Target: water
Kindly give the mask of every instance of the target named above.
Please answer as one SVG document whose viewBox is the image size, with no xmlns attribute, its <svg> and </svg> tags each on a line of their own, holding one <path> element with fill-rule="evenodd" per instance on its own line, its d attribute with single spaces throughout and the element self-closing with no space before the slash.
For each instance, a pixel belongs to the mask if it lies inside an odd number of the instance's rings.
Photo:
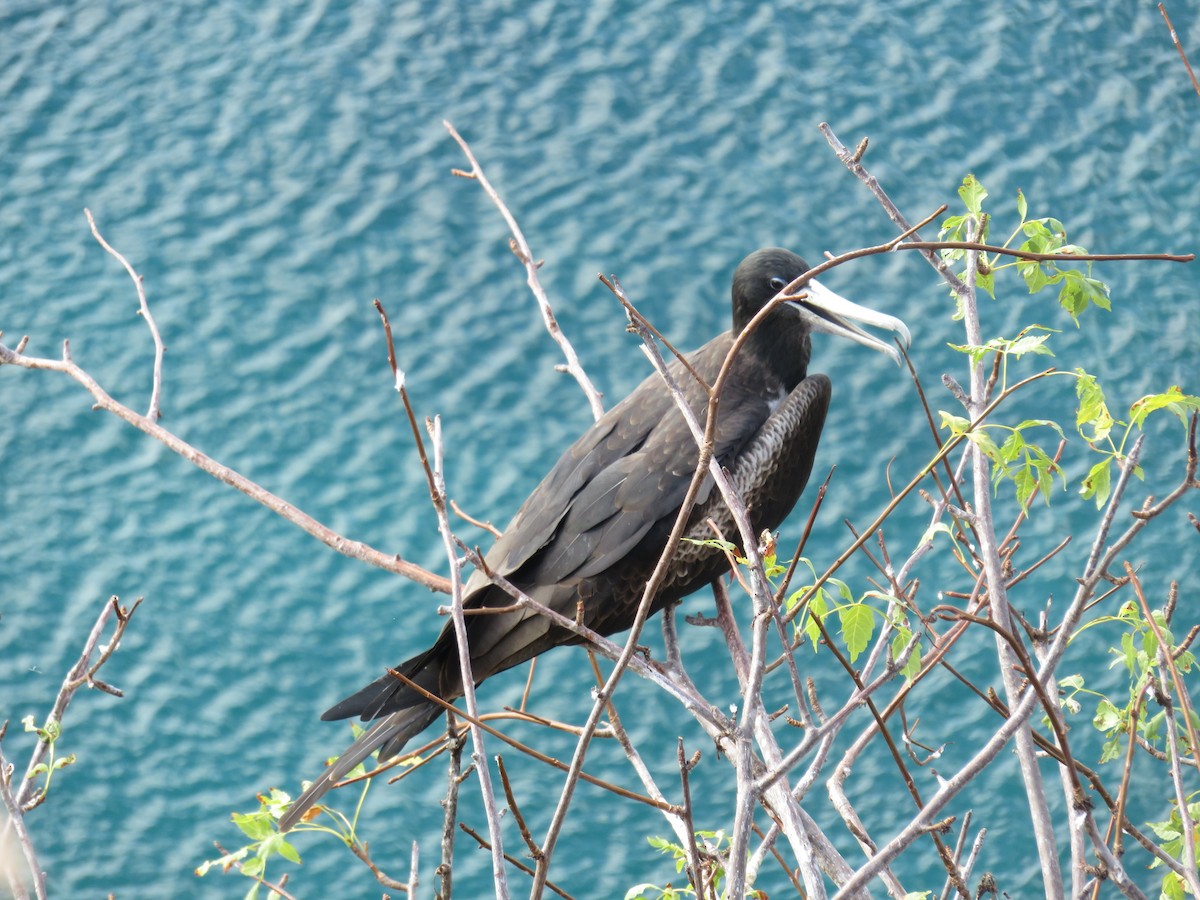
<svg viewBox="0 0 1200 900">
<path fill-rule="evenodd" d="M 88 236 L 83 207 L 140 272 L 168 347 L 163 389 L 166 427 L 347 535 L 445 572 L 432 512 L 385 362 L 372 297 L 387 303 L 418 412 L 443 416 L 450 493 L 471 513 L 503 523 L 590 415 L 541 328 L 500 219 L 476 184 L 450 176 L 465 161 L 440 124 L 449 118 L 466 136 L 529 236 L 560 321 L 611 404 L 648 372 L 597 272 L 616 273 L 637 304 L 682 347 L 696 346 L 726 326 L 729 272 L 749 249 L 779 243 L 813 257 L 886 239 L 892 227 L 829 151 L 815 124 L 827 120 L 847 144 L 871 136 L 868 165 L 912 219 L 951 199 L 964 173 L 977 173 L 1003 212 L 1020 186 L 1034 215 L 1054 213 L 1078 242 L 1101 250 L 1194 250 L 1200 201 L 1200 106 L 1152 4 L 852 4 L 506 3 L 441 4 L 11 4 L 0 15 L 0 328 L 49 357 L 69 338 L 75 358 L 120 400 L 145 409 L 152 353 L 129 280 Z M 59 375 L 1 371 L 0 494 L 3 504 L 0 714 L 13 722 L 4 751 L 22 761 L 30 744 L 15 722 L 46 712 L 104 597 L 147 598 L 105 674 L 127 697 L 83 693 L 69 712 L 63 749 L 80 757 L 29 821 L 55 896 L 239 896 L 245 884 L 234 876 L 193 877 L 196 864 L 241 841 L 227 817 L 272 784 L 294 790 L 349 734 L 316 718 L 332 702 L 426 643 L 439 628 L 434 595 L 336 554 L 90 405 L 85 393 Z M 1176 383 L 1196 393 L 1200 327 L 1194 267 L 1144 263 L 1098 267 L 1113 286 L 1115 311 L 1079 333 L 1049 302 L 1015 290 L 985 310 L 990 335 L 1036 320 L 1056 327 L 1064 366 L 1083 351 L 1121 403 Z M 888 497 L 881 467 L 894 456 L 893 479 L 917 467 L 930 446 L 911 387 L 876 354 L 820 340 L 813 365 L 833 376 L 836 396 L 817 469 L 839 468 L 811 556 L 830 559 L 845 542 L 842 517 L 863 525 Z M 665 830 L 652 814 L 583 787 L 553 874 L 576 897 L 620 896 L 630 884 L 673 876 L 643 838 Z M 937 377 L 962 365 L 945 343 L 962 339 L 931 270 L 910 254 L 860 263 L 825 279 L 835 289 L 907 319 L 935 407 L 954 408 Z M 372 792 L 362 823 L 375 857 L 401 876 L 416 837 L 426 889 L 436 861 L 440 787 L 435 774 Z M 727 771 L 671 702 L 632 678 L 620 709 L 664 785 L 674 785 L 674 735 L 705 751 L 703 825 L 726 828 Z M 983 862 L 1015 897 L 1038 892 L 1023 816 L 1008 754 L 952 810 L 986 812 L 992 832 Z M 298 896 L 378 896 L 376 881 L 334 842 L 305 839 L 291 885 Z M 1172 576 L 1194 593 L 1194 537 L 1178 512 L 1133 553 L 1161 595 Z M 953 743 L 943 774 L 991 719 L 948 684 L 923 697 L 924 737 Z M 547 658 L 533 702 L 541 712 L 578 720 L 589 696 L 576 651 Z M 861 763 L 852 797 L 894 796 L 872 823 L 886 837 L 911 814 L 883 757 Z M 732 700 L 721 647 L 707 630 L 686 629 L 687 656 L 714 697 Z M 545 830 L 557 777 L 507 754 L 535 833 Z M 1087 539 L 1016 601 L 1032 613 L 1052 594 L 1062 606 Z M 1027 527 L 1028 540 L 1089 527 L 1095 516 L 1067 495 Z M 1151 433 L 1150 489 L 1160 493 L 1180 472 L 1177 425 Z M 488 859 L 463 846 L 455 878 L 460 897 L 488 893 Z M 1064 380 L 1041 388 L 1026 404 L 1033 413 L 1070 417 L 1072 388 Z M 915 499 L 888 530 L 897 553 L 912 545 L 926 518 Z M 597 747 L 588 769 L 624 783 L 634 781 L 617 750 Z M 964 579 L 939 565 L 921 570 L 926 599 Z M 521 676 L 490 684 L 482 698 L 493 709 L 520 696 Z M 1199 57 L 1195 9 L 1175 3 L 1174 22 Z M 573 742 L 514 725 L 514 734 L 567 756 Z M 858 858 L 832 811 L 816 797 L 808 808 Z M 900 870 L 910 889 L 940 886 L 935 867 Z M 810 665 L 831 693 L 839 681 L 824 655 Z M 478 829 L 484 822 L 469 791 L 461 815 Z M 787 894 L 776 872 L 762 886 Z M 865 589 L 866 564 L 849 573 Z"/>
</svg>

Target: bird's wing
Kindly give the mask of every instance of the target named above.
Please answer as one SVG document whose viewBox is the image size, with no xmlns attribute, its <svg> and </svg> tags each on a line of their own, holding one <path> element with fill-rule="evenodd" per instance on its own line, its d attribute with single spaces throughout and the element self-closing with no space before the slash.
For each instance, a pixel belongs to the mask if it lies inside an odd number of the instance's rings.
<svg viewBox="0 0 1200 900">
<path fill-rule="evenodd" d="M 679 510 L 698 458 L 698 448 L 674 402 L 654 373 L 570 447 L 542 483 L 536 487 L 487 556 L 488 565 L 508 577 L 526 566 L 539 584 L 593 576 L 624 557 L 656 523 Z M 738 397 L 736 402 L 721 404 L 714 452 L 720 462 L 733 457 L 770 416 L 770 406 L 764 398 Z M 722 336 L 689 357 L 703 377 L 713 378 L 729 345 L 728 336 Z M 676 363 L 674 374 L 699 420 L 704 420 L 706 397 L 693 378 Z M 487 581 L 477 572 L 467 590 L 482 586 Z M 707 480 L 698 499 L 702 503 L 712 488 Z"/>
</svg>

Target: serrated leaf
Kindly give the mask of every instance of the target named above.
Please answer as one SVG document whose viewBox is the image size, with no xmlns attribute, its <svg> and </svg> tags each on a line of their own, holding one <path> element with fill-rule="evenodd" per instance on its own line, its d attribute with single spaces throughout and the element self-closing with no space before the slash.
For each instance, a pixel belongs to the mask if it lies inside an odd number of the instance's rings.
<svg viewBox="0 0 1200 900">
<path fill-rule="evenodd" d="M 984 356 L 995 348 L 988 345 L 956 344 L 952 343 L 948 343 L 949 347 L 961 353 L 968 355 L 971 365 L 976 366 Z"/>
<path fill-rule="evenodd" d="M 953 435 L 957 435 L 966 431 L 969 427 L 970 423 L 968 419 L 960 416 L 953 415 L 943 410 L 938 410 L 941 419 L 941 423 L 940 427 L 949 429 Z"/>
<path fill-rule="evenodd" d="M 266 861 L 260 857 L 252 857 L 247 859 L 241 864 L 241 873 L 251 876 L 261 876 L 265 871 Z"/>
<path fill-rule="evenodd" d="M 987 430 L 976 430 L 967 433 L 967 439 L 979 447 L 988 458 L 993 461 L 1000 461 L 1000 451 L 994 440 Z"/>
<path fill-rule="evenodd" d="M 825 618 L 829 611 L 829 604 L 824 590 L 822 589 L 813 597 L 809 604 L 809 616 L 806 629 L 806 633 L 812 645 L 815 652 L 822 637 L 818 622 L 824 623 Z"/>
<path fill-rule="evenodd" d="M 232 821 L 253 841 L 263 840 L 272 834 L 273 830 L 268 818 L 260 812 L 246 814 L 236 813 L 232 814 Z"/>
<path fill-rule="evenodd" d="M 1024 438 L 1019 429 L 1011 432 L 1000 447 L 999 452 L 999 460 L 1004 463 L 1010 463 L 1016 459 L 1021 453 L 1025 446 Z"/>
<path fill-rule="evenodd" d="M 1048 333 L 1038 335 L 1030 335 L 1016 339 L 1009 344 L 1006 352 L 1018 358 L 1027 353 L 1032 353 L 1036 355 L 1045 355 L 1054 356 L 1052 350 L 1045 345 L 1050 336 Z"/>
<path fill-rule="evenodd" d="M 1187 893 L 1181 876 L 1172 871 L 1165 874 L 1161 883 L 1160 890 L 1160 896 L 1161 900 L 1187 900 Z M 1155 862 L 1159 862 L 1156 858 Z"/>
<path fill-rule="evenodd" d="M 977 271 L 975 278 L 975 282 L 977 289 L 984 291 L 991 299 L 995 300 L 994 285 L 995 274 L 990 271 L 985 272 Z"/>
<path fill-rule="evenodd" d="M 1016 492 L 1017 503 L 1023 506 L 1039 487 L 1039 480 L 1030 466 L 1025 464 L 1017 469 L 1012 476 Z"/>
<path fill-rule="evenodd" d="M 891 656 L 894 661 L 898 661 L 901 654 L 904 650 L 912 636 L 911 630 L 903 624 L 894 624 L 895 633 L 890 644 L 890 650 Z"/>
<path fill-rule="evenodd" d="M 1160 840 L 1167 841 L 1178 840 L 1181 836 L 1178 819 L 1174 819 L 1160 822 L 1149 822 L 1145 823 L 1154 833 Z"/>
<path fill-rule="evenodd" d="M 1120 653 L 1122 663 L 1130 674 L 1136 673 L 1136 651 L 1133 647 L 1133 634 L 1130 632 L 1124 632 L 1120 637 L 1121 655 Z"/>
<path fill-rule="evenodd" d="M 1033 427 L 1047 427 L 1056 432 L 1061 439 L 1065 440 L 1065 435 L 1060 425 L 1056 422 L 1052 420 L 1040 419 L 1025 419 L 1016 428 L 1020 430 Z"/>
<path fill-rule="evenodd" d="M 1160 409 L 1167 409 L 1174 413 L 1186 427 L 1191 414 L 1200 412 L 1200 397 L 1184 394 L 1178 386 L 1172 386 L 1165 392 L 1142 397 L 1131 406 L 1130 413 L 1134 424 L 1141 428 L 1147 416 Z"/>
<path fill-rule="evenodd" d="M 869 645 L 874 628 L 875 619 L 873 610 L 865 604 L 854 604 L 840 608 L 839 615 L 841 626 L 841 634 L 852 663 Z"/>
<path fill-rule="evenodd" d="M 1119 711 L 1108 699 L 1103 699 L 1099 702 L 1093 722 L 1094 727 L 1103 732 L 1107 732 L 1121 724 L 1121 716 Z"/>
<path fill-rule="evenodd" d="M 949 526 L 945 522 L 939 521 L 929 526 L 924 533 L 919 541 L 919 545 L 932 541 L 937 534 L 945 533 L 953 542 L 953 534 Z"/>
<path fill-rule="evenodd" d="M 1025 281 L 1030 294 L 1034 294 L 1039 292 L 1049 284 L 1050 280 L 1040 264 L 1034 263 L 1032 265 L 1021 267 L 1021 273 Z"/>
<path fill-rule="evenodd" d="M 1139 729 L 1146 740 L 1152 742 L 1158 739 L 1159 735 L 1159 728 L 1165 723 L 1166 712 L 1161 710 L 1157 714 L 1143 721 L 1139 727 Z"/>
<path fill-rule="evenodd" d="M 1115 422 L 1107 406 L 1103 391 L 1095 377 L 1077 368 L 1076 392 L 1079 402 L 1076 418 L 1076 426 L 1082 436 L 1090 443 L 1097 443 L 1107 438 Z M 1084 426 L 1089 427 L 1091 434 L 1085 432 Z"/>
<path fill-rule="evenodd" d="M 1119 732 L 1104 742 L 1100 757 L 1100 763 L 1105 763 L 1117 759 L 1120 755 L 1120 734 Z"/>
<path fill-rule="evenodd" d="M 854 603 L 854 598 L 853 593 L 847 583 L 839 579 L 833 578 L 829 578 L 828 583 L 836 587 L 841 598 L 847 603 Z"/>
<path fill-rule="evenodd" d="M 963 180 L 962 186 L 958 189 L 958 193 L 969 213 L 978 216 L 982 211 L 982 202 L 989 194 L 973 174 L 968 174 Z"/>
<path fill-rule="evenodd" d="M 919 638 L 913 645 L 907 661 L 901 671 L 906 680 L 911 680 L 921 671 L 921 642 Z"/>
<path fill-rule="evenodd" d="M 1111 492 L 1111 471 L 1112 457 L 1106 458 L 1092 466 L 1082 483 L 1080 493 L 1084 499 L 1094 499 L 1098 510 L 1103 508 Z"/>
<path fill-rule="evenodd" d="M 260 855 L 265 857 L 274 853 L 293 863 L 302 863 L 299 853 L 283 834 L 276 833 L 264 840 L 260 849 Z"/>
</svg>

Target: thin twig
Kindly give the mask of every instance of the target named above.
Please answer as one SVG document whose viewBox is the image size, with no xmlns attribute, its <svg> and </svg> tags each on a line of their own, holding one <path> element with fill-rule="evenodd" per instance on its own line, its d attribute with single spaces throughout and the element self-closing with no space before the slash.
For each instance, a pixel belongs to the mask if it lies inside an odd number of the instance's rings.
<svg viewBox="0 0 1200 900">
<path fill-rule="evenodd" d="M 219 842 L 214 842 L 215 847 L 228 861 L 229 865 L 235 868 L 243 875 L 253 880 L 259 885 L 265 888 L 272 893 L 286 900 L 298 900 L 295 896 L 285 889 L 286 876 L 278 883 L 271 882 L 255 872 L 246 872 L 242 861 L 233 857 Z"/>
<path fill-rule="evenodd" d="M 155 349 L 155 356 L 153 368 L 151 398 L 146 416 L 149 420 L 157 422 L 161 415 L 160 403 L 161 399 L 163 358 L 165 350 L 160 332 L 152 315 L 145 294 L 143 277 L 137 272 L 124 256 L 112 247 L 101 234 L 90 210 L 85 208 L 84 212 L 93 235 L 103 248 L 121 264 L 134 282 L 139 300 L 139 314 L 144 318 L 151 333 Z"/>
<path fill-rule="evenodd" d="M 484 849 L 491 850 L 491 846 L 488 841 L 474 830 L 464 823 L 459 823 L 459 827 L 479 844 Z M 534 870 L 530 868 L 514 857 L 505 853 L 504 858 L 510 865 L 527 874 L 534 875 Z M 574 898 L 550 880 L 545 880 L 544 887 L 567 900 L 574 900 Z"/>
<path fill-rule="evenodd" d="M 501 755 L 496 755 L 496 761 L 503 788 L 508 806 L 518 826 L 519 831 L 529 850 L 531 858 L 535 860 L 541 858 L 541 851 L 528 828 L 518 805 Z"/>
<path fill-rule="evenodd" d="M 0 748 L 0 800 L 8 813 L 4 835 L 0 835 L 0 847 L 4 846 L 6 833 L 10 827 L 15 834 L 31 878 L 37 900 L 47 900 L 45 878 L 34 845 L 25 825 L 23 811 L 17 801 L 12 788 L 13 767 Z M 18 872 L 11 866 L 14 861 L 6 859 L 3 871 L 15 900 L 27 900 L 28 895 Z M 0 741 L 7 728 L 7 721 L 0 728 Z"/>
<path fill-rule="evenodd" d="M 121 607 L 117 597 L 113 596 L 106 601 L 90 632 L 81 655 L 65 677 L 51 709 L 45 720 L 45 725 L 52 723 L 61 724 L 64 720 L 67 709 L 79 688 L 85 685 L 98 686 L 93 675 L 117 650 L 129 621 L 141 602 L 140 597 L 127 609 Z M 44 800 L 44 793 L 35 794 L 36 782 L 35 771 L 43 762 L 50 749 L 50 742 L 41 739 L 32 753 L 23 778 L 16 791 L 17 802 L 26 811 Z M 116 615 L 117 622 L 110 640 L 101 648 L 100 643 L 110 615 Z M 0 840 L 2 840 L 6 829 L 0 829 Z M 105 693 L 115 693 L 111 688 Z M 99 655 L 93 659 L 99 647 Z"/>
<path fill-rule="evenodd" d="M 1174 27 L 1168 15 L 1164 3 L 1159 3 L 1158 8 L 1168 27 L 1172 41 L 1178 52 L 1184 64 L 1192 84 L 1198 95 L 1200 95 L 1200 85 L 1190 63 Z"/>
<path fill-rule="evenodd" d="M 455 542 L 448 520 L 445 485 L 442 464 L 442 448 L 440 419 L 436 417 L 425 421 L 433 449 L 433 465 L 426 470 L 433 482 L 432 499 L 451 572 L 452 617 L 456 636 L 464 702 L 468 719 L 471 723 L 472 752 L 492 845 L 492 876 L 498 900 L 504 900 L 508 897 L 507 878 L 501 834 L 500 818 L 489 770 L 482 729 L 475 724 L 478 720 L 478 709 L 475 694 L 475 681 L 471 667 L 471 652 L 463 609 L 463 589 Z"/>
<path fill-rule="evenodd" d="M 216 479 L 236 489 L 303 530 L 338 552 L 407 578 L 432 590 L 449 593 L 449 580 L 402 559 L 399 555 L 384 553 L 364 543 L 347 539 L 273 493 L 234 470 L 219 463 L 149 418 L 141 415 L 113 399 L 92 376 L 71 360 L 68 347 L 64 341 L 64 359 L 58 360 L 26 356 L 0 344 L 0 366 L 9 365 L 32 370 L 54 371 L 67 375 L 85 388 L 95 400 L 94 408 L 112 413 L 166 446 L 172 451 Z"/>
<path fill-rule="evenodd" d="M 526 270 L 528 286 L 534 295 L 548 332 L 558 345 L 567 361 L 565 368 L 576 380 L 584 392 L 594 419 L 598 420 L 604 413 L 600 392 L 594 387 L 583 369 L 571 344 L 561 331 L 537 274 L 541 263 L 535 260 L 528 244 L 516 220 L 487 178 L 469 146 L 449 121 L 443 121 L 444 126 L 463 151 L 471 165 L 470 173 L 454 169 L 454 174 L 478 181 L 504 218 L 512 234 L 511 249 Z"/>
<path fill-rule="evenodd" d="M 435 872 L 439 887 L 437 896 L 443 900 L 450 900 L 452 894 L 453 872 L 453 856 L 455 829 L 457 818 L 458 795 L 461 782 L 461 759 L 464 742 L 464 735 L 458 732 L 455 714 L 447 711 L 447 740 L 449 744 L 450 760 L 447 776 L 447 793 L 441 802 L 444 810 L 443 825 L 441 840 L 441 861 Z"/>
</svg>

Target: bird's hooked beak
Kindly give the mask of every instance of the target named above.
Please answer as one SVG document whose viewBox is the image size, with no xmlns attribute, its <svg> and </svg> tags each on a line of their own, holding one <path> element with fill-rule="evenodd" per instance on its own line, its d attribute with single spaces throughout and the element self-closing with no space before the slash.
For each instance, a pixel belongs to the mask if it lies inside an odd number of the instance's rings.
<svg viewBox="0 0 1200 900">
<path fill-rule="evenodd" d="M 785 294 L 789 305 L 799 313 L 813 332 L 821 332 L 843 337 L 888 355 L 899 365 L 903 362 L 895 347 L 858 327 L 853 321 L 889 330 L 898 334 L 906 348 L 912 343 L 910 333 L 904 321 L 859 305 L 839 295 L 812 279 L 796 295 Z"/>
</svg>

